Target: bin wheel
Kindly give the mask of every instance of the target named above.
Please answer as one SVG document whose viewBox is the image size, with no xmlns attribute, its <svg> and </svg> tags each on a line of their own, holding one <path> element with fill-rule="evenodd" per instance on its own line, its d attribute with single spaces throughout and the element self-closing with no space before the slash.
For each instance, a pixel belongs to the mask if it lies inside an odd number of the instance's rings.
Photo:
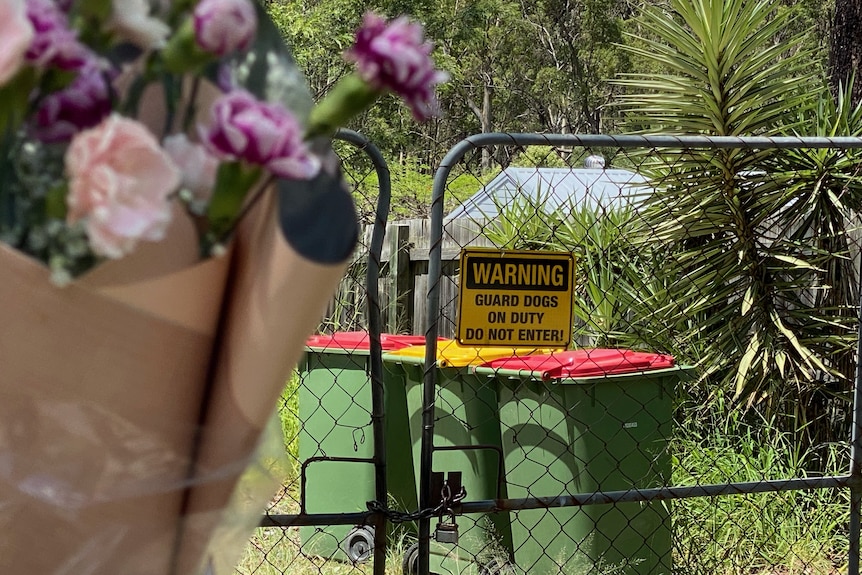
<svg viewBox="0 0 862 575">
<path fill-rule="evenodd" d="M 478 571 L 478 575 L 514 575 L 515 571 L 512 564 L 506 560 L 497 558 L 495 558 L 490 561 L 481 565 Z"/>
<path fill-rule="evenodd" d="M 353 528 L 346 537 L 343 543 L 343 549 L 350 560 L 354 563 L 363 563 L 368 561 L 371 557 L 374 547 L 374 536 L 375 534 L 373 526 L 359 526 Z"/>
<path fill-rule="evenodd" d="M 419 545 L 417 541 L 416 543 L 411 544 L 404 553 L 402 561 L 402 575 L 417 575 L 418 571 L 419 553 Z M 433 571 L 432 570 L 429 575 L 441 575 Z"/>
<path fill-rule="evenodd" d="M 410 545 L 404 553 L 402 561 L 402 575 L 416 575 L 418 572 L 419 550 L 419 544 L 417 542 Z"/>
</svg>

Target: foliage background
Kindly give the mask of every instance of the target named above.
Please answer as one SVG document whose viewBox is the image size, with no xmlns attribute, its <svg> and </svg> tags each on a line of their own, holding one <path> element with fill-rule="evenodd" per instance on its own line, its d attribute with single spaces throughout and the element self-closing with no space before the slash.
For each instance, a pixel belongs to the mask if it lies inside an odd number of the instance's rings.
<svg viewBox="0 0 862 575">
<path fill-rule="evenodd" d="M 621 150 L 603 150 L 610 166 L 636 169 L 651 178 L 657 192 L 647 211 L 540 213 L 535 206 L 512 204 L 486 233 L 498 245 L 517 248 L 546 247 L 576 252 L 581 282 L 575 296 L 577 336 L 593 344 L 663 350 L 702 368 L 700 379 L 680 391 L 673 443 L 673 484 L 691 485 L 845 473 L 848 467 L 849 397 L 858 288 L 847 235 L 862 201 L 860 158 L 830 150 L 798 150 L 780 153 L 739 150 L 673 152 L 639 157 Z M 638 132 L 716 135 L 862 135 L 862 110 L 853 104 L 852 90 L 829 85 L 833 0 L 791 1 L 675 0 L 271 0 L 269 7 L 319 97 L 348 69 L 340 57 L 365 9 L 375 9 L 391 16 L 407 12 L 422 20 L 437 48 L 436 57 L 453 78 L 440 91 L 443 116 L 422 126 L 411 123 L 408 111 L 391 98 L 350 126 L 368 136 L 387 156 L 393 179 L 392 220 L 427 216 L 433 171 L 449 148 L 467 135 L 489 131 L 618 134 Z M 674 560 L 684 573 L 830 574 L 846 571 L 848 493 L 823 490 L 674 501 Z M 452 205 L 464 199 L 508 165 L 564 167 L 579 164 L 579 151 L 529 147 L 509 156 L 492 149 L 449 180 L 446 198 Z M 356 185 L 362 219 L 370 221 L 377 181 L 368 165 L 351 171 L 370 175 Z M 289 452 L 296 458 L 296 406 L 288 389 L 284 423 Z M 399 572 L 400 550 L 395 550 L 391 572 Z"/>
<path fill-rule="evenodd" d="M 372 9 L 393 17 L 406 12 L 424 23 L 439 63 L 453 78 L 440 89 L 442 116 L 420 126 L 412 122 L 409 111 L 392 98 L 356 120 L 354 127 L 382 149 L 392 171 L 392 220 L 427 217 L 434 169 L 450 147 L 469 134 L 494 131 L 564 133 L 644 133 L 716 135 L 852 135 L 862 133 L 862 111 L 852 105 L 850 86 L 837 91 L 828 79 L 834 0 L 726 1 L 687 0 L 269 0 L 269 11 L 292 47 L 315 95 L 323 95 L 349 68 L 341 58 L 364 11 Z M 758 406 L 784 429 L 806 428 L 808 446 L 840 435 L 845 421 L 817 423 L 834 400 L 847 404 L 857 289 L 845 234 L 862 199 L 862 189 L 844 175 L 859 172 L 859 158 L 827 151 L 769 152 L 730 149 L 717 154 L 686 151 L 635 158 L 622 153 L 608 159 L 611 167 L 634 167 L 660 184 L 637 222 L 614 217 L 591 222 L 589 213 L 554 215 L 551 222 L 536 222 L 536 210 L 505 214 L 510 236 L 553 230 L 555 236 L 528 240 L 579 252 L 594 282 L 594 301 L 576 305 L 585 329 L 605 333 L 596 343 L 614 345 L 648 344 L 702 365 L 704 375 L 692 404 Z M 571 151 L 533 148 L 508 157 L 496 150 L 483 150 L 480 166 L 453 175 L 445 198 L 453 207 L 508 165 L 574 165 Z M 357 202 L 364 222 L 371 221 L 376 176 L 372 174 L 357 185 Z M 633 308 L 655 321 L 624 328 Z M 640 281 L 643 269 L 661 270 L 652 282 Z"/>
<path fill-rule="evenodd" d="M 441 67 L 450 72 L 453 78 L 440 89 L 442 117 L 421 126 L 411 121 L 409 112 L 392 97 L 351 125 L 367 136 L 385 153 L 392 164 L 403 164 L 422 174 L 437 164 L 450 147 L 467 135 L 481 132 L 620 133 L 630 128 L 623 124 L 624 115 L 610 105 L 627 89 L 611 82 L 622 72 L 634 70 L 645 73 L 662 71 L 656 62 L 624 48 L 641 46 L 652 33 L 637 16 L 644 8 L 653 6 L 667 15 L 667 3 L 652 0 L 268 0 L 269 11 L 293 48 L 300 67 L 305 70 L 313 94 L 320 96 L 349 69 L 339 54 L 347 47 L 364 11 L 371 8 L 392 17 L 407 12 L 425 24 L 428 36 L 436 45 L 435 55 Z M 789 0 L 769 3 L 776 15 L 787 14 L 793 18 L 773 38 L 778 43 L 801 34 L 819 69 L 826 69 L 831 14 L 834 0 Z"/>
</svg>

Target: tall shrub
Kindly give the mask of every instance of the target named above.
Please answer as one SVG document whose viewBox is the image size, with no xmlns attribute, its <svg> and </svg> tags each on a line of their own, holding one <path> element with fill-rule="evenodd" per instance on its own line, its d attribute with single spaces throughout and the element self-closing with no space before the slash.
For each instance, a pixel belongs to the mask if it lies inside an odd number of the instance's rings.
<svg viewBox="0 0 862 575">
<path fill-rule="evenodd" d="M 855 278 L 850 267 L 847 224 L 862 195 L 850 176 L 859 166 L 859 155 L 835 150 L 705 149 L 661 150 L 646 157 L 641 167 L 656 190 L 642 211 L 644 238 L 668 247 L 663 270 L 669 277 L 666 315 L 689 318 L 691 329 L 680 336 L 679 345 L 700 350 L 701 388 L 706 397 L 729 396 L 742 408 L 756 407 L 794 430 L 806 427 L 811 442 L 825 439 L 831 434 L 822 421 L 825 392 L 843 395 L 850 388 L 845 361 L 853 341 Z M 620 107 L 631 122 L 652 132 L 725 136 L 808 134 L 859 131 L 859 113 L 823 105 L 824 83 L 815 58 L 800 35 L 774 41 L 789 25 L 789 13 L 774 10 L 774 3 L 754 0 L 671 0 L 668 10 L 648 7 L 641 18 L 650 38 L 639 38 L 629 50 L 663 68 L 664 74 L 632 74 L 618 81 L 629 90 Z"/>
</svg>

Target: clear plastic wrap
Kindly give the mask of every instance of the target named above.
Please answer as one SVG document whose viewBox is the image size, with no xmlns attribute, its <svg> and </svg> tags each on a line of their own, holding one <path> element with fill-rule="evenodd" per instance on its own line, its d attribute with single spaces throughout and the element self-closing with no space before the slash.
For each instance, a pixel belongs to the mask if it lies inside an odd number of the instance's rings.
<svg viewBox="0 0 862 575">
<path fill-rule="evenodd" d="M 103 261 L 61 288 L 54 283 L 48 266 L 0 242 L 0 543 L 0 573 L 12 575 L 166 575 L 229 574 L 279 482 L 283 446 L 273 413 L 283 386 L 341 277 L 356 240 L 356 215 L 333 162 L 326 162 L 325 169 L 312 181 L 278 181 L 248 199 L 237 224 L 217 255 L 201 259 L 197 225 L 179 205 L 163 240 L 143 244 L 123 259 Z M 175 87 L 182 107 L 202 112 L 224 86 L 246 90 L 263 99 L 282 102 L 304 119 L 312 105 L 308 90 L 276 28 L 257 4 L 260 23 L 251 49 L 200 72 L 204 82 Z M 169 115 L 164 86 L 144 86 L 138 118 L 159 137 Z M 115 81 L 119 92 L 133 90 L 137 68 L 130 64 Z M 348 222 L 335 231 L 330 228 L 335 215 Z"/>
<path fill-rule="evenodd" d="M 150 253 L 122 260 L 117 269 L 105 268 L 96 282 L 86 276 L 61 289 L 51 284 L 46 266 L 0 245 L 0 319 L 0 526 L 0 573 L 54 575 L 177 575 L 227 573 L 278 484 L 272 470 L 280 451 L 261 450 L 263 434 L 288 376 L 344 268 L 297 253 L 285 239 L 277 217 L 278 194 L 272 192 L 246 215 L 227 255 L 152 276 L 141 272 Z M 182 232 L 169 236 L 159 249 L 171 250 L 172 241 L 184 242 Z M 319 212 L 308 216 L 326 226 L 327 215 Z"/>
<path fill-rule="evenodd" d="M 92 405 L 73 401 L 13 399 L 4 396 L 0 414 L 0 494 L 0 521 L 4 534 L 0 548 L 0 573 L 81 574 L 108 574 L 231 573 L 270 496 L 279 487 L 285 462 L 279 424 L 267 428 L 256 451 L 222 470 L 201 471 L 193 478 L 183 477 L 192 462 L 187 454 L 179 453 L 149 432 Z M 217 510 L 184 514 L 183 502 L 190 489 L 229 476 L 237 478 L 231 497 Z M 175 437 L 200 435 L 200 430 L 173 428 Z M 181 552 L 195 566 L 180 572 L 179 560 Z M 194 546 L 196 555 L 191 558 L 181 536 L 187 536 L 185 544 Z"/>
</svg>

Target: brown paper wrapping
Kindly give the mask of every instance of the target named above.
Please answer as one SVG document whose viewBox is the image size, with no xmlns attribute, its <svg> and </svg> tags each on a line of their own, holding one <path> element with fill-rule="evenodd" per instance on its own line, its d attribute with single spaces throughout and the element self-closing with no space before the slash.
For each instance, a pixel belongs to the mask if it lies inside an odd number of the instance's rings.
<svg viewBox="0 0 862 575">
<path fill-rule="evenodd" d="M 165 241 L 141 244 L 131 256 L 98 266 L 65 288 L 54 287 L 46 267 L 0 243 L 0 468 L 0 575 L 191 575 L 199 569 L 208 546 L 218 546 L 217 530 L 232 519 L 225 514 L 242 474 L 249 463 L 308 334 L 314 330 L 346 266 L 318 265 L 301 257 L 284 241 L 276 219 L 276 194 L 269 193 L 245 215 L 227 256 L 199 262 L 197 238 L 192 224 L 178 209 Z M 164 113 L 162 93 L 149 89 L 139 117 L 159 134 Z M 219 91 L 205 82 L 198 95 L 203 111 Z M 206 558 L 221 574 L 234 572 L 221 553 Z M 240 552 L 245 541 L 228 541 Z M 265 501 L 258 501 L 253 513 L 260 514 Z"/>
<path fill-rule="evenodd" d="M 220 312 L 229 258 L 217 258 L 190 265 L 185 259 L 191 257 L 182 230 L 175 225 L 165 243 L 118 262 L 109 262 L 98 273 L 60 289 L 51 284 L 47 267 L 1 244 L 0 251 L 0 455 L 0 574 L 150 575 L 168 573 L 176 537 L 181 500 L 188 483 L 189 459 Z M 163 258 L 154 257 L 150 250 L 162 251 Z M 166 262 L 174 271 L 164 273 Z"/>
<path fill-rule="evenodd" d="M 249 457 L 254 450 L 290 374 L 300 357 L 307 337 L 318 326 L 328 301 L 345 271 L 346 263 L 337 265 L 321 265 L 303 258 L 285 242 L 276 219 L 276 194 L 270 193 L 252 209 L 241 226 L 234 243 L 234 267 L 227 297 L 226 315 L 197 464 L 197 479 L 226 469 L 230 471 L 214 480 L 196 480 L 192 488 L 182 546 L 183 550 L 180 573 L 187 573 L 207 543 L 216 524 L 226 521 L 221 513 L 236 487 L 242 469 L 234 464 Z M 215 557 L 215 572 L 220 573 L 233 565 L 218 564 Z"/>
<path fill-rule="evenodd" d="M 298 255 L 284 240 L 276 219 L 275 194 L 268 194 L 245 216 L 227 256 L 198 263 L 188 230 L 177 224 L 164 244 L 147 245 L 126 260 L 104 264 L 63 289 L 54 286 L 44 265 L 0 244 L 0 393 L 0 566 L 0 573 L 54 575 L 151 575 L 195 573 L 208 546 L 225 544 L 213 536 L 233 519 L 225 513 L 309 333 L 314 330 L 345 267 L 316 264 Z M 230 572 L 225 553 L 213 554 L 219 572 Z M 258 500 L 252 513 L 259 514 L 266 500 Z M 244 541 L 228 541 L 239 552 Z"/>
</svg>

